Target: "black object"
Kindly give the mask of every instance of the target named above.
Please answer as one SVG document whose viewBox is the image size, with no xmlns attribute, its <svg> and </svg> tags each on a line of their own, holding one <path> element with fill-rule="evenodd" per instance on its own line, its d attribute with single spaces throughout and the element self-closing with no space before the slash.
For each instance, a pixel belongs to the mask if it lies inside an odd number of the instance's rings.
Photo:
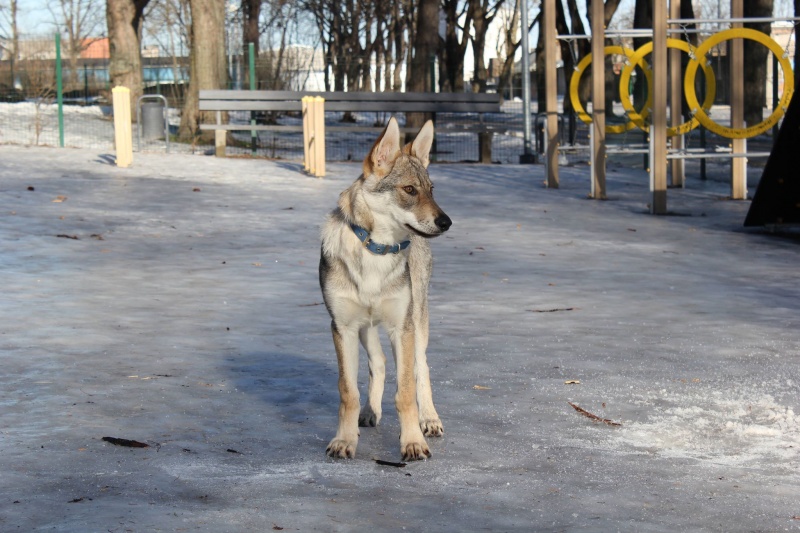
<svg viewBox="0 0 800 533">
<path fill-rule="evenodd" d="M 744 223 L 745 227 L 778 224 L 793 224 L 800 223 L 800 175 L 797 170 L 800 164 L 800 99 L 796 91 L 793 95 L 757 188 Z"/>
</svg>

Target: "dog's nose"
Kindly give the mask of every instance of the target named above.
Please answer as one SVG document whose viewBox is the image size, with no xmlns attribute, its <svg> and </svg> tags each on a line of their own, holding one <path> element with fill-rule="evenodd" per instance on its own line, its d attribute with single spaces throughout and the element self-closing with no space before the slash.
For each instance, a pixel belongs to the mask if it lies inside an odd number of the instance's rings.
<svg viewBox="0 0 800 533">
<path fill-rule="evenodd" d="M 451 219 L 445 214 L 441 212 L 441 215 L 435 219 L 434 223 L 435 223 L 437 227 L 441 229 L 442 232 L 447 231 L 451 227 L 452 223 Z"/>
</svg>

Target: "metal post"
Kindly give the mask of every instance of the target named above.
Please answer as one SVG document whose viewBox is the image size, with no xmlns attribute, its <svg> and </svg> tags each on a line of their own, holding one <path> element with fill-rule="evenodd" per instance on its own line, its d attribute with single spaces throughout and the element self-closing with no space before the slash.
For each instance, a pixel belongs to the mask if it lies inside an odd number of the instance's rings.
<svg viewBox="0 0 800 533">
<path fill-rule="evenodd" d="M 667 119 L 666 115 L 667 101 L 667 5 L 663 0 L 652 0 L 653 12 L 653 50 L 652 54 L 653 70 L 653 107 L 651 111 L 652 120 L 650 128 L 650 135 L 652 146 L 652 156 L 650 160 L 651 192 L 652 192 L 651 209 L 651 214 L 667 214 Z"/>
<path fill-rule="evenodd" d="M 669 72 L 670 94 L 670 125 L 674 127 L 678 126 L 683 122 L 682 103 L 682 78 L 681 49 L 669 49 Z M 685 187 L 685 165 L 683 160 L 677 159 L 670 162 L 671 181 L 672 187 Z M 670 0 L 670 18 L 675 19 L 680 18 L 680 8 L 681 0 Z M 681 150 L 684 146 L 684 135 L 676 135 L 671 137 L 671 145 L 673 149 Z M 672 27 L 678 28 L 677 24 Z"/>
<path fill-rule="evenodd" d="M 730 95 L 731 123 L 732 128 L 744 128 L 744 80 L 742 74 L 744 66 L 743 39 L 734 39 L 729 44 L 730 75 L 731 91 Z M 746 158 L 731 160 L 731 198 L 737 200 L 747 199 L 746 180 Z M 731 0 L 731 18 L 743 18 L 743 0 Z M 745 145 L 744 139 L 732 139 L 732 152 L 737 153 L 743 153 Z M 741 22 L 733 22 L 730 27 L 743 27 Z"/>
<path fill-rule="evenodd" d="M 592 65 L 592 117 L 591 176 L 591 197 L 595 199 L 606 199 L 606 150 L 605 67 L 604 36 L 605 31 L 604 22 L 604 2 L 596 1 L 591 3 L 591 31 L 592 35 L 591 48 L 593 60 Z"/>
<path fill-rule="evenodd" d="M 522 54 L 521 65 L 522 96 L 523 104 L 523 127 L 524 149 L 523 153 L 520 157 L 520 163 L 535 163 L 535 157 L 532 150 L 531 141 L 531 128 L 530 119 L 531 115 L 530 84 L 529 46 L 528 35 L 528 11 L 527 0 L 520 1 L 521 39 Z M 513 75 L 512 77 L 512 93 L 513 91 Z"/>
<path fill-rule="evenodd" d="M 701 127 L 699 133 L 699 138 L 700 146 L 704 151 L 707 145 L 706 138 L 706 128 Z M 700 180 L 707 180 L 707 175 L 706 160 L 701 158 L 700 165 Z M 699 97 L 702 99 L 699 101 L 705 101 L 706 91 L 706 81 L 701 87 Z"/>
<path fill-rule="evenodd" d="M 88 68 L 86 64 L 84 64 L 84 105 L 88 105 L 89 96 L 88 95 Z"/>
<path fill-rule="evenodd" d="M 250 90 L 252 91 L 256 89 L 255 69 L 255 58 L 254 43 L 250 42 L 248 45 L 249 73 Z M 257 130 L 253 129 L 251 132 L 251 154 L 255 157 L 257 150 L 257 145 L 258 135 Z M 250 122 L 251 126 L 255 126 L 256 124 L 255 112 L 251 110 Z"/>
<path fill-rule="evenodd" d="M 62 75 L 61 52 L 61 38 L 59 33 L 55 33 L 56 59 L 56 73 L 57 95 L 57 107 L 59 136 L 59 146 L 63 148 L 65 146 L 64 135 L 63 97 L 63 82 Z"/>
<path fill-rule="evenodd" d="M 546 146 L 545 163 L 547 171 L 547 188 L 559 188 L 558 161 L 558 124 L 557 91 L 556 48 L 557 44 L 555 0 L 544 0 L 542 6 L 543 13 L 544 51 L 545 57 L 544 66 L 546 102 L 546 136 L 547 142 Z"/>
</svg>

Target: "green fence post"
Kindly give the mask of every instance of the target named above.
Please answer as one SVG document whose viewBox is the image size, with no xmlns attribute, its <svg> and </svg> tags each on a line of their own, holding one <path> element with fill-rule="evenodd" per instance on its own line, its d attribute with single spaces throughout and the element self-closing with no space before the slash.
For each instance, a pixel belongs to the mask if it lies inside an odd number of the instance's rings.
<svg viewBox="0 0 800 533">
<path fill-rule="evenodd" d="M 254 43 L 250 42 L 248 46 L 249 74 L 250 90 L 252 91 L 256 90 Z M 251 132 L 251 154 L 255 157 L 257 150 L 257 132 L 254 128 Z M 255 112 L 251 111 L 251 126 L 255 126 L 256 122 L 255 117 Z"/>
<path fill-rule="evenodd" d="M 63 148 L 65 146 L 64 135 L 63 99 L 62 67 L 61 62 L 61 42 L 60 33 L 55 33 L 56 59 L 57 107 L 58 117 L 59 139 L 59 146 Z"/>
</svg>

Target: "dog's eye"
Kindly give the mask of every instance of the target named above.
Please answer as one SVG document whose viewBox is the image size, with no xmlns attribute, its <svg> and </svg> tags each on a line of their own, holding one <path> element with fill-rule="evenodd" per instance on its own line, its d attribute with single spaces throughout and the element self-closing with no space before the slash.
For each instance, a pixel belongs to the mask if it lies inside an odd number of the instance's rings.
<svg viewBox="0 0 800 533">
<path fill-rule="evenodd" d="M 406 193 L 413 196 L 414 194 L 415 196 L 417 192 L 414 186 L 406 186 L 402 188 Z"/>
</svg>

